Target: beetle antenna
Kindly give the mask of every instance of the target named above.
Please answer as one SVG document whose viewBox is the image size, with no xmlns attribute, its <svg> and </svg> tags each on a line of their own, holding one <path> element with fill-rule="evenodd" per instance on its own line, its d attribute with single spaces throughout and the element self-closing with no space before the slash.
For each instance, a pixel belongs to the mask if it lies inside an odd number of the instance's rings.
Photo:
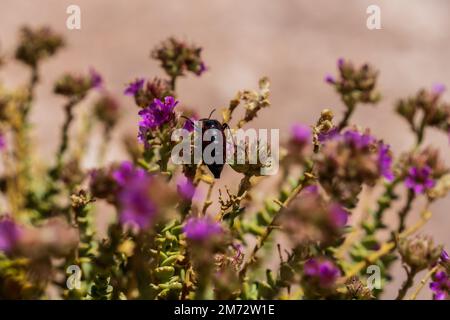
<svg viewBox="0 0 450 320">
<path fill-rule="evenodd" d="M 212 115 L 216 110 L 217 109 L 213 109 L 210 114 L 208 118 L 209 119 L 210 119 Z"/>
<path fill-rule="evenodd" d="M 185 119 L 191 123 L 191 124 L 195 126 L 194 122 L 189 118 L 183 115 L 179 116 Z"/>
</svg>

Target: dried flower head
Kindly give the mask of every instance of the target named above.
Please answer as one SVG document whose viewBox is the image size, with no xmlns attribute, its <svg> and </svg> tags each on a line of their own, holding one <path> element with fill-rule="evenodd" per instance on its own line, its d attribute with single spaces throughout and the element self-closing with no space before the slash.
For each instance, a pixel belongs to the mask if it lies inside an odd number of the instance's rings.
<svg viewBox="0 0 450 320">
<path fill-rule="evenodd" d="M 362 133 L 356 130 L 348 130 L 341 134 L 337 134 L 325 140 L 320 151 L 316 157 L 316 168 L 320 183 L 329 194 L 332 197 L 343 204 L 350 207 L 355 205 L 363 184 L 374 185 L 379 178 L 383 176 L 390 180 L 394 177 L 390 168 L 391 162 L 389 147 L 373 137 L 368 133 Z"/>
<path fill-rule="evenodd" d="M 375 103 L 379 101 L 381 95 L 375 90 L 378 76 L 378 72 L 369 65 L 365 64 L 358 68 L 356 68 L 349 60 L 339 59 L 337 64 L 339 72 L 339 79 L 329 75 L 326 76 L 325 81 L 335 87 L 336 91 L 340 94 L 343 101 L 348 107 L 354 106 L 358 103 Z"/>
<path fill-rule="evenodd" d="M 374 299 L 375 298 L 373 295 L 371 290 L 361 282 L 358 277 L 354 276 L 347 280 L 346 285 L 347 290 L 349 299 L 364 300 Z"/>
<path fill-rule="evenodd" d="M 159 60 L 163 69 L 172 78 L 179 76 L 184 76 L 187 71 L 191 72 L 197 75 L 200 75 L 206 71 L 206 67 L 201 57 L 202 48 L 197 46 L 188 44 L 171 37 L 165 41 L 151 53 L 152 58 Z"/>
<path fill-rule="evenodd" d="M 423 132 L 426 126 L 432 126 L 442 130 L 446 133 L 448 133 L 450 128 L 450 104 L 442 102 L 441 99 L 442 95 L 445 90 L 445 86 L 439 84 L 436 85 L 430 90 L 421 89 L 416 95 L 408 98 L 399 100 L 397 104 L 396 110 L 410 125 L 413 131 L 422 138 L 423 136 Z"/>
<path fill-rule="evenodd" d="M 15 54 L 16 58 L 26 64 L 32 67 L 36 67 L 39 62 L 40 61 L 55 54 L 58 50 L 64 46 L 64 41 L 62 37 L 54 32 L 48 27 L 43 27 L 35 29 L 26 26 L 21 29 L 21 38 Z"/>
<path fill-rule="evenodd" d="M 91 74 L 86 76 L 74 74 L 66 73 L 59 78 L 56 83 L 54 87 L 54 93 L 62 95 L 71 98 L 83 98 L 87 94 L 90 89 L 95 88 L 99 86 L 99 81 L 98 76 Z"/>
<path fill-rule="evenodd" d="M 431 266 L 435 264 L 438 260 L 441 254 L 442 250 L 442 246 L 435 246 L 432 238 L 427 236 L 423 236 L 419 235 L 419 236 L 401 239 L 399 243 L 399 252 L 402 258 L 402 261 L 412 269 L 418 272 Z"/>
<path fill-rule="evenodd" d="M 89 172 L 89 189 L 94 198 L 103 199 L 107 200 L 110 203 L 115 203 L 116 201 L 115 197 L 119 187 L 113 174 L 116 170 L 116 166 L 109 166 L 111 167 L 94 169 Z"/>
<path fill-rule="evenodd" d="M 95 103 L 94 106 L 94 113 L 97 119 L 102 122 L 107 130 L 111 130 L 117 123 L 120 117 L 120 110 L 119 105 L 117 101 L 114 97 L 109 94 L 104 93 Z"/>
</svg>

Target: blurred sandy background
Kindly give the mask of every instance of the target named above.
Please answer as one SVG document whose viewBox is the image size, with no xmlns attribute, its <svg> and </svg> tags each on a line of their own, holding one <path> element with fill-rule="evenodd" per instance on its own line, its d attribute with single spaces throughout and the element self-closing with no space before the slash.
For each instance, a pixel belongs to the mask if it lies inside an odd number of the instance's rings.
<svg viewBox="0 0 450 320">
<path fill-rule="evenodd" d="M 42 79 L 37 91 L 37 101 L 32 114 L 36 132 L 35 140 L 42 160 L 49 161 L 53 158 L 62 119 L 62 99 L 51 94 L 53 81 L 64 71 L 85 71 L 93 65 L 104 77 L 108 89 L 117 96 L 126 111 L 119 132 L 136 131 L 137 111 L 130 98 L 122 95 L 124 84 L 138 76 L 151 77 L 162 74 L 156 62 L 148 58 L 150 49 L 168 36 L 174 35 L 204 46 L 204 58 L 211 71 L 199 78 L 190 76 L 178 82 L 179 95 L 183 103 L 196 108 L 202 116 L 208 114 L 211 108 L 225 106 L 238 89 L 254 89 L 260 76 L 268 75 L 272 82 L 272 108 L 261 113 L 255 124 L 265 128 L 281 128 L 281 137 L 286 137 L 293 122 L 313 123 L 323 107 L 333 108 L 338 117 L 343 108 L 333 90 L 322 81 L 326 73 L 336 74 L 336 59 L 340 57 L 350 58 L 358 63 L 370 62 L 380 70 L 379 86 L 384 98 L 377 107 L 363 106 L 358 109 L 352 120 L 362 126 L 372 128 L 373 133 L 392 145 L 395 152 L 407 150 L 413 142 L 406 123 L 393 113 L 393 105 L 397 98 L 414 93 L 421 87 L 440 82 L 450 87 L 450 21 L 448 17 L 450 2 L 443 0 L 415 1 L 409 0 L 383 1 L 347 0 L 343 1 L 257 0 L 168 0 L 164 1 L 58 0 L 0 0 L 0 52 L 12 55 L 17 40 L 18 28 L 25 23 L 34 26 L 49 25 L 66 36 L 69 46 L 54 58 L 43 64 L 41 69 Z M 446 198 L 431 206 L 435 214 L 425 230 L 449 249 L 450 199 Z M 28 76 L 23 66 L 13 62 L 0 71 L 0 78 L 8 86 L 24 83 Z M 66 9 L 71 3 L 81 6 L 82 30 L 71 30 L 65 28 Z M 366 7 L 374 3 L 381 7 L 382 29 L 370 31 L 366 27 Z M 425 142 L 438 146 L 449 164 L 450 155 L 447 137 L 440 133 L 430 131 Z M 120 147 L 116 145 L 111 148 L 107 158 L 116 159 L 123 157 Z M 394 287 L 398 287 L 405 275 L 398 265 Z M 410 221 L 416 219 L 421 203 L 417 200 L 416 215 L 410 215 Z M 390 289 L 384 297 L 391 298 L 397 293 Z M 429 297 L 428 291 L 424 289 L 422 297 Z M 446 93 L 445 98 L 450 99 L 450 94 Z M 227 170 L 225 175 L 233 175 Z"/>
</svg>

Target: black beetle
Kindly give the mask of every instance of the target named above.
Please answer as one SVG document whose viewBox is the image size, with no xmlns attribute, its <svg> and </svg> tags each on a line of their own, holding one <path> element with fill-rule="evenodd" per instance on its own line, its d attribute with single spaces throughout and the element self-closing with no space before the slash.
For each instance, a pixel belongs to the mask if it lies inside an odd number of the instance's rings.
<svg viewBox="0 0 450 320">
<path fill-rule="evenodd" d="M 215 112 L 215 108 L 210 114 L 208 118 L 203 118 L 198 120 L 202 125 L 202 156 L 203 152 L 208 145 L 215 142 L 217 138 L 215 136 L 216 133 L 222 135 L 222 146 L 218 146 L 221 151 L 221 163 L 215 163 L 207 164 L 207 166 L 213 175 L 215 179 L 219 179 L 225 163 L 226 161 L 226 137 L 224 131 L 229 128 L 228 123 L 222 123 L 215 119 L 211 119 L 212 114 Z M 203 136 L 208 129 L 214 129 L 215 131 L 211 137 L 209 141 L 204 139 Z M 211 153 L 211 157 L 215 158 L 216 154 L 215 153 L 216 149 L 214 148 Z M 187 120 L 194 124 L 189 118 L 182 116 Z"/>
</svg>

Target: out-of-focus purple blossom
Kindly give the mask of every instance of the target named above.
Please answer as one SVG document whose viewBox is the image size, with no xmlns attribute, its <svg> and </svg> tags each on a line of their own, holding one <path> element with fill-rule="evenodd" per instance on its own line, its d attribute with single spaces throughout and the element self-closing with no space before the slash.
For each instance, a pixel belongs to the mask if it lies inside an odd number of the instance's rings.
<svg viewBox="0 0 450 320">
<path fill-rule="evenodd" d="M 91 85 L 93 88 L 97 88 L 97 89 L 101 87 L 103 82 L 102 76 L 93 68 L 90 68 L 89 72 L 91 81 Z"/>
<path fill-rule="evenodd" d="M 196 73 L 197 76 L 201 76 L 202 74 L 208 70 L 208 69 L 205 64 L 204 62 L 201 62 L 199 66 L 199 68 L 197 72 Z"/>
<path fill-rule="evenodd" d="M 0 251 L 7 252 L 13 249 L 20 236 L 21 233 L 19 228 L 15 222 L 8 218 L 0 218 Z"/>
<path fill-rule="evenodd" d="M 185 177 L 181 177 L 178 181 L 177 184 L 177 188 L 178 192 L 184 199 L 188 200 L 192 200 L 194 196 L 196 191 L 196 187 L 195 186 L 191 180 Z"/>
<path fill-rule="evenodd" d="M 113 172 L 113 177 L 116 182 L 121 186 L 125 186 L 131 181 L 144 178 L 146 176 L 146 172 L 141 168 L 135 168 L 133 164 L 129 161 L 124 161 L 120 166 L 120 167 Z"/>
<path fill-rule="evenodd" d="M 139 168 L 135 168 L 130 162 L 124 162 L 113 174 L 113 176 L 116 181 L 121 187 L 118 196 L 120 211 L 120 222 L 123 224 L 130 224 L 139 228 L 140 229 L 145 229 L 151 224 L 152 220 L 156 213 L 156 206 L 150 196 L 150 190 L 152 182 L 152 177 L 143 170 Z"/>
<path fill-rule="evenodd" d="M 291 136 L 293 141 L 300 144 L 306 144 L 310 142 L 311 140 L 311 129 L 309 126 L 301 124 L 294 124 L 291 129 Z"/>
<path fill-rule="evenodd" d="M 339 69 L 340 68 L 344 65 L 345 61 L 343 58 L 339 58 L 337 61 L 337 65 Z"/>
<path fill-rule="evenodd" d="M 188 220 L 183 228 L 183 231 L 188 239 L 195 241 L 204 241 L 209 239 L 213 236 L 220 234 L 223 230 L 219 223 L 214 221 L 207 217 L 201 217 L 197 218 L 193 217 Z"/>
<path fill-rule="evenodd" d="M 322 132 L 318 133 L 318 141 L 322 143 L 328 140 L 334 139 L 340 135 L 337 127 L 333 127 L 326 132 Z"/>
<path fill-rule="evenodd" d="M 350 144 L 359 149 L 362 149 L 367 147 L 372 144 L 375 140 L 375 138 L 374 137 L 370 135 L 365 133 L 361 133 L 355 130 L 347 130 L 343 135 L 345 141 L 349 144 Z"/>
<path fill-rule="evenodd" d="M 144 85 L 145 79 L 141 78 L 139 78 L 134 81 L 130 83 L 129 84 L 126 88 L 124 92 L 125 95 L 128 95 L 133 96 L 137 94 L 142 89 Z"/>
<path fill-rule="evenodd" d="M 444 92 L 445 92 L 446 88 L 444 84 L 440 83 L 437 83 L 433 85 L 432 89 L 433 93 L 440 95 L 441 94 Z"/>
<path fill-rule="evenodd" d="M 311 184 L 313 185 L 310 185 L 304 188 L 303 193 L 307 193 L 315 195 L 317 195 L 319 190 L 317 185 L 315 184 Z"/>
<path fill-rule="evenodd" d="M 6 147 L 6 139 L 4 134 L 0 132 L 0 151 L 3 151 Z"/>
<path fill-rule="evenodd" d="M 332 223 L 336 228 L 340 228 L 344 227 L 347 223 L 348 219 L 348 211 L 344 210 L 342 206 L 336 203 L 330 206 L 330 218 Z"/>
<path fill-rule="evenodd" d="M 445 263 L 450 261 L 450 258 L 448 254 L 445 250 L 442 250 L 441 256 L 440 257 L 441 261 Z"/>
<path fill-rule="evenodd" d="M 325 259 L 319 259 L 313 258 L 309 260 L 304 264 L 304 275 L 308 277 L 315 282 L 322 288 L 329 288 L 335 285 L 336 281 L 341 274 L 340 270 L 336 267 L 332 261 Z"/>
<path fill-rule="evenodd" d="M 426 165 L 420 168 L 418 167 L 411 167 L 408 172 L 405 182 L 406 187 L 412 190 L 417 194 L 422 193 L 431 188 L 434 187 L 435 183 L 434 179 L 433 179 L 431 174 L 433 169 Z"/>
<path fill-rule="evenodd" d="M 440 271 L 435 273 L 433 277 L 433 281 L 430 284 L 430 288 L 433 292 L 433 299 L 436 300 L 444 300 L 448 298 L 449 297 L 450 287 L 450 279 L 448 275 L 445 271 Z"/>
<path fill-rule="evenodd" d="M 390 147 L 391 146 L 381 143 L 379 147 L 379 152 L 378 163 L 381 173 L 388 181 L 393 181 L 394 177 L 391 166 L 392 166 L 392 158 L 389 151 Z"/>
<path fill-rule="evenodd" d="M 336 80 L 335 79 L 331 74 L 327 74 L 324 79 L 325 82 L 331 84 L 335 84 Z"/>
<path fill-rule="evenodd" d="M 143 109 L 138 113 L 142 120 L 139 123 L 139 133 L 138 137 L 141 142 L 146 142 L 146 137 L 148 132 L 168 122 L 175 117 L 174 110 L 175 106 L 179 103 L 172 96 L 168 96 L 164 98 L 164 102 L 158 99 L 154 99 L 153 103 L 152 103 L 147 107 Z"/>
</svg>

